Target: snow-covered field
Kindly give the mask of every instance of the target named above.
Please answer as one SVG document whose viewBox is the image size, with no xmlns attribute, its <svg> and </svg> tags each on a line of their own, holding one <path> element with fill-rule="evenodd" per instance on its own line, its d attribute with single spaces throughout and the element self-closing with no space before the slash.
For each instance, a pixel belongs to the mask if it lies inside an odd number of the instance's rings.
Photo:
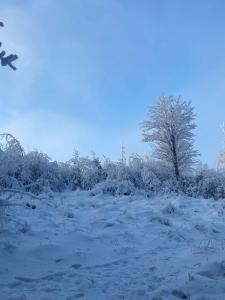
<svg viewBox="0 0 225 300">
<path fill-rule="evenodd" d="M 181 197 L 163 197 L 147 198 L 140 196 L 125 196 L 121 197 L 99 196 L 92 197 L 86 192 L 70 192 L 46 196 L 41 200 L 23 198 L 14 202 L 21 203 L 29 201 L 37 205 L 36 210 L 22 205 L 7 209 L 8 219 L 1 217 L 0 246 L 0 300 L 22 300 L 92 299 L 96 300 L 125 299 L 178 299 L 225 300 L 225 202 Z"/>
</svg>

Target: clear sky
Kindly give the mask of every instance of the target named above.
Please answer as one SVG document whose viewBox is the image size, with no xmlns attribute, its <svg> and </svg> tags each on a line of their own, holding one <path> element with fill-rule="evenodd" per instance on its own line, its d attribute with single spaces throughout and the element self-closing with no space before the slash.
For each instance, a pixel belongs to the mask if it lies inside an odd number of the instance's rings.
<svg viewBox="0 0 225 300">
<path fill-rule="evenodd" d="M 225 0 L 191 0 L 187 1 L 173 0 L 14 0 L 0 0 L 1 21 L 5 22 L 5 27 L 0 29 L 0 38 L 7 53 L 17 53 L 20 58 L 15 63 L 19 69 L 15 72 L 8 68 L 0 68 L 1 93 L 0 104 L 0 131 L 13 133 L 26 149 L 37 149 L 46 153 L 53 159 L 64 161 L 69 160 L 75 148 L 83 155 L 88 155 L 93 149 L 99 157 L 103 154 L 116 160 L 119 156 L 121 142 L 125 145 L 127 153 L 137 152 L 141 154 L 148 153 L 150 149 L 148 145 L 141 142 L 141 134 L 138 123 L 146 118 L 147 107 L 154 104 L 162 93 L 182 96 L 186 100 L 191 100 L 197 116 L 196 145 L 202 155 L 202 160 L 212 166 L 216 165 L 218 153 L 223 147 L 223 136 L 220 125 L 225 119 Z"/>
</svg>

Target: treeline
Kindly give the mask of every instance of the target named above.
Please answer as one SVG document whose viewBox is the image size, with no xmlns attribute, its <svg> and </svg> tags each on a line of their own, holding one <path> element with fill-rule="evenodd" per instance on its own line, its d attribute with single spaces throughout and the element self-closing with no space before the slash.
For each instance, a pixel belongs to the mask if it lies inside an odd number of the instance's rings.
<svg viewBox="0 0 225 300">
<path fill-rule="evenodd" d="M 199 154 L 194 148 L 194 138 L 193 129 L 195 129 L 193 108 L 189 102 L 185 102 L 178 98 L 161 96 L 155 106 L 149 108 L 149 119 L 140 124 L 143 131 L 143 141 L 151 144 L 154 150 L 151 157 L 134 154 L 127 159 L 123 150 L 119 161 L 114 162 L 107 158 L 101 160 L 94 155 L 90 157 L 81 157 L 77 151 L 68 162 L 64 163 L 53 161 L 45 154 L 35 151 L 25 152 L 17 139 L 10 134 L 0 134 L 0 189 L 12 188 L 36 194 L 52 191 L 59 192 L 70 190 L 90 190 L 91 195 L 102 193 L 114 195 L 128 195 L 141 192 L 149 196 L 159 193 L 182 193 L 193 197 L 216 198 L 214 199 L 225 198 L 225 172 L 223 168 L 217 169 L 209 169 L 197 160 Z"/>
<path fill-rule="evenodd" d="M 47 155 L 36 151 L 26 153 L 18 145 L 11 136 L 12 143 L 8 143 L 6 147 L 0 151 L 0 186 L 2 189 L 7 188 L 12 188 L 36 194 L 44 193 L 49 191 L 58 192 L 73 190 L 90 190 L 90 195 L 95 195 L 100 193 L 114 195 L 128 195 L 142 192 L 149 196 L 159 193 L 183 193 L 190 196 L 197 197 L 211 198 L 212 197 L 216 199 L 225 198 L 225 172 L 222 170 L 210 170 L 205 166 L 199 164 L 197 168 L 177 181 L 172 171 L 161 162 L 153 160 L 146 156 L 142 157 L 136 154 L 129 157 L 126 162 L 122 160 L 113 163 L 110 159 L 105 159 L 101 162 L 98 157 L 80 157 L 78 153 L 75 153 L 72 159 L 66 163 L 52 162 Z"/>
</svg>

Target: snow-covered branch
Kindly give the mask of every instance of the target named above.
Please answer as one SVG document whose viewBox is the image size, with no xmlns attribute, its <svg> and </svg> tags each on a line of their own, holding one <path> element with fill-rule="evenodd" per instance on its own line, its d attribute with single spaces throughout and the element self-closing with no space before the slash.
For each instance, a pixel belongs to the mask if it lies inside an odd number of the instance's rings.
<svg viewBox="0 0 225 300">
<path fill-rule="evenodd" d="M 3 193 L 14 193 L 19 194 L 30 197 L 31 198 L 40 200 L 41 199 L 37 196 L 31 193 L 22 191 L 15 189 L 0 189 L 0 194 Z"/>
</svg>

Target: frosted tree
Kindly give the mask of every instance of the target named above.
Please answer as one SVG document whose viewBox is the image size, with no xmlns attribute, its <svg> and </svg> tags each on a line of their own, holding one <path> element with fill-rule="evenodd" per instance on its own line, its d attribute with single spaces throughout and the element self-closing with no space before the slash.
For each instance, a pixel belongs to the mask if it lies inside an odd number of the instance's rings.
<svg viewBox="0 0 225 300">
<path fill-rule="evenodd" d="M 126 156 L 125 147 L 123 143 L 122 143 L 121 147 L 120 158 L 120 162 L 124 165 L 126 165 Z"/>
<path fill-rule="evenodd" d="M 143 131 L 143 141 L 152 143 L 154 146 L 154 153 L 155 157 L 170 167 L 171 167 L 177 180 L 179 180 L 182 173 L 184 171 L 190 170 L 198 155 L 198 151 L 194 150 L 193 144 L 194 140 L 194 135 L 192 131 L 197 127 L 194 122 L 195 116 L 190 102 L 182 101 L 180 97 L 176 98 L 172 96 L 167 97 L 165 96 L 161 96 L 157 104 L 149 108 L 149 120 L 142 122 L 141 127 Z"/>
<path fill-rule="evenodd" d="M 218 169 L 225 169 L 225 147 L 221 153 L 220 151 L 218 162 Z M 224 136 L 225 134 L 225 123 L 222 123 L 221 125 L 221 129 L 222 129 Z"/>
</svg>

